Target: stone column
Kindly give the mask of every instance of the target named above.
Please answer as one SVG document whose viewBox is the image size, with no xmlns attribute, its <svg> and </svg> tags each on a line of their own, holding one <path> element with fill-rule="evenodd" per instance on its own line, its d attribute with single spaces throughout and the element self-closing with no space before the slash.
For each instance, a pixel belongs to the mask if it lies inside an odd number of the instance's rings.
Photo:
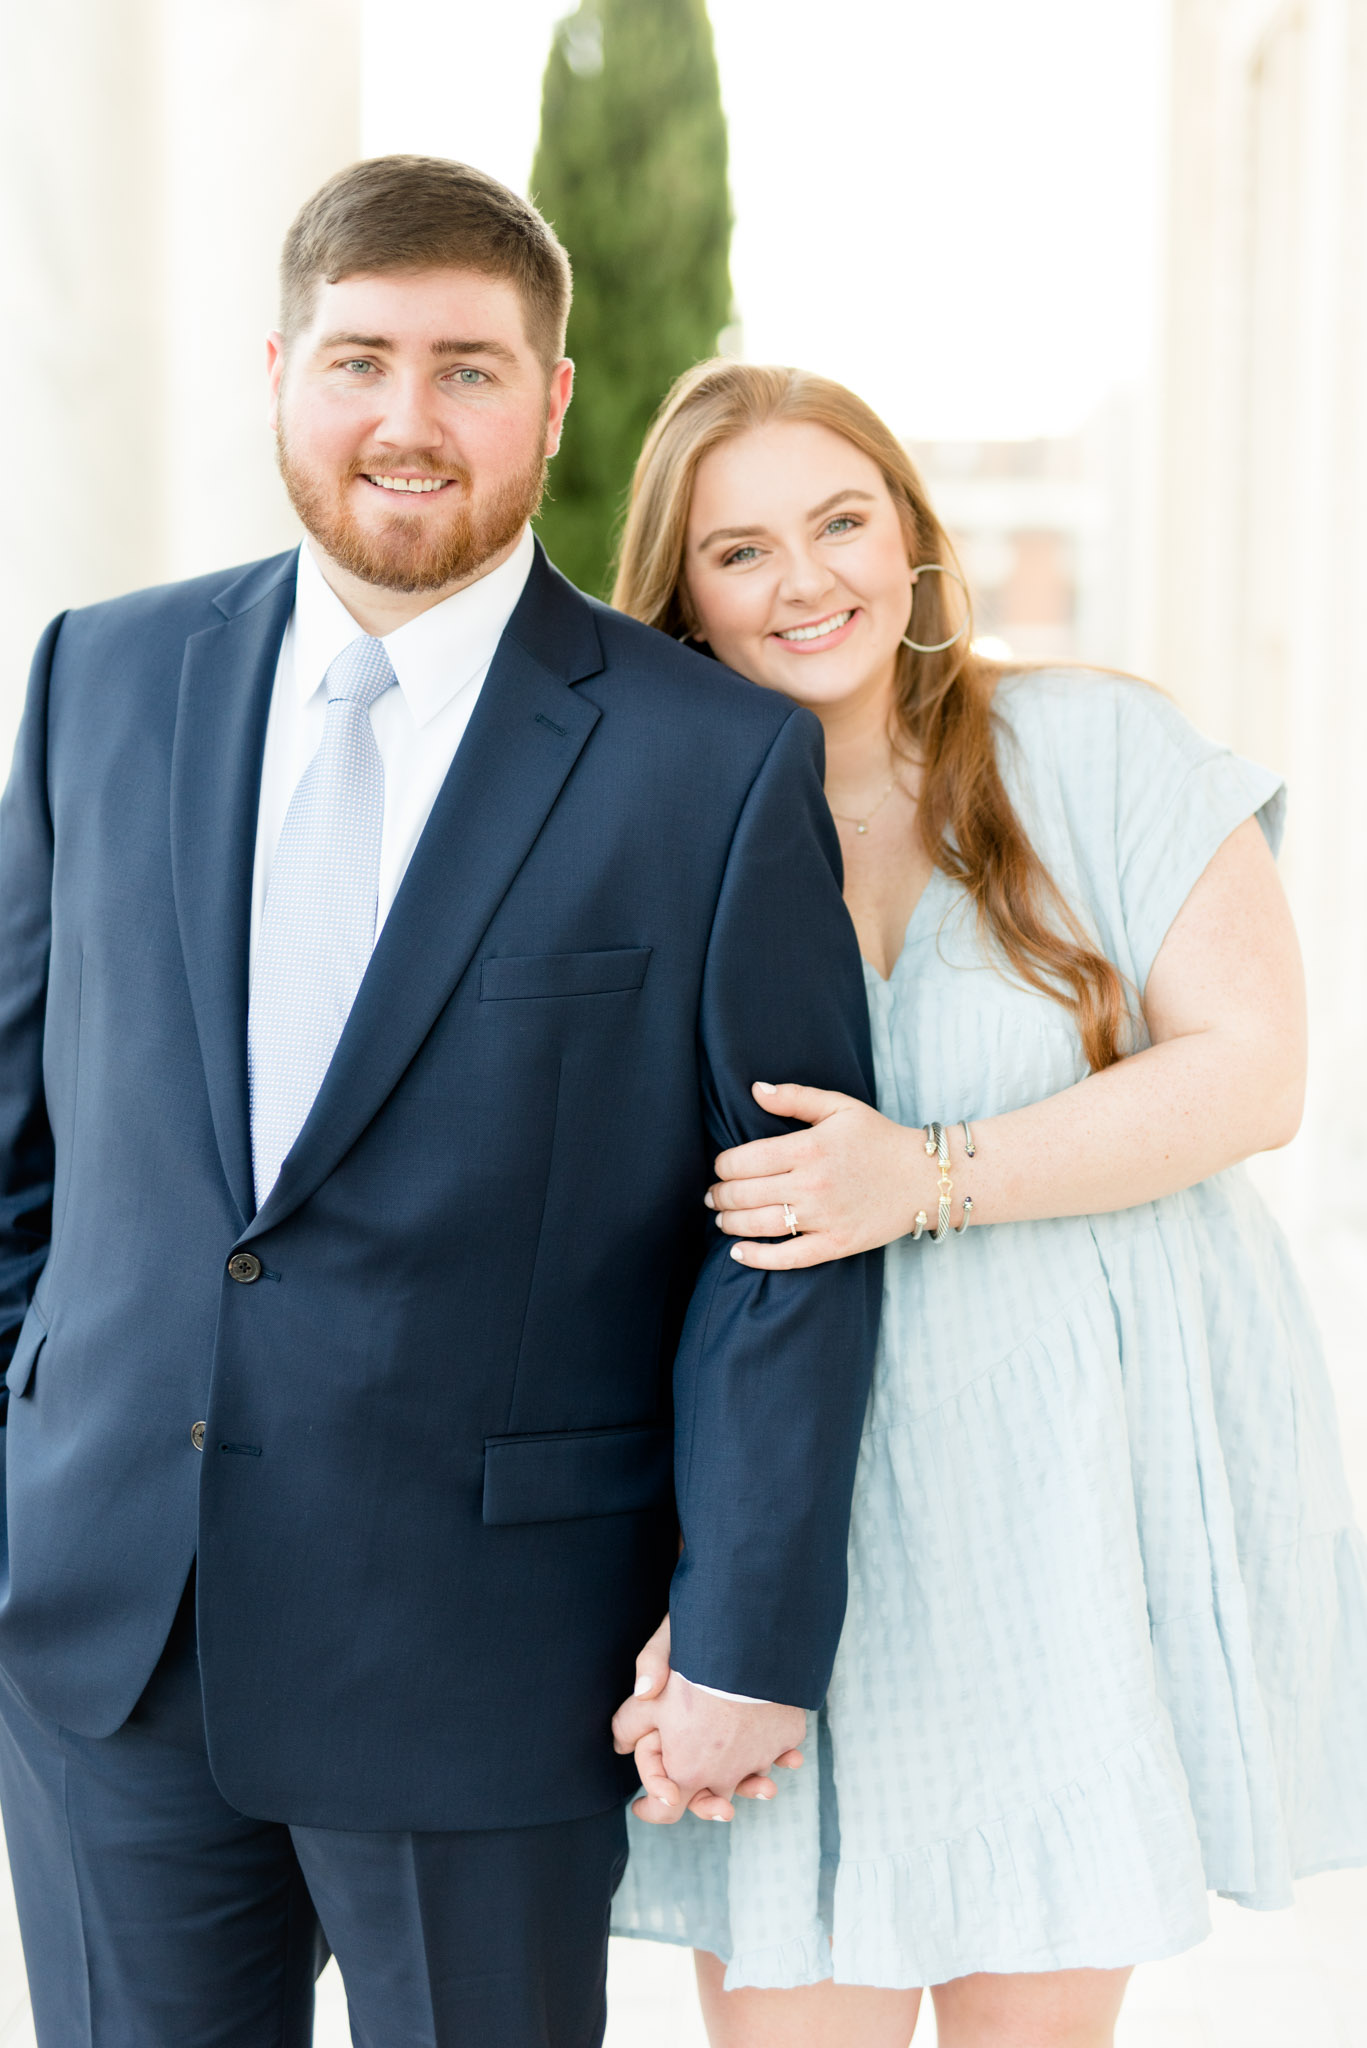
<svg viewBox="0 0 1367 2048">
<path fill-rule="evenodd" d="M 1360 935 L 1367 878 L 1367 812 L 1361 766 L 1367 755 L 1367 640 L 1362 633 L 1362 564 L 1367 546 L 1367 400 L 1360 366 L 1367 357 L 1367 144 L 1359 114 L 1367 88 L 1367 0 L 1175 0 L 1164 388 L 1157 543 L 1158 675 L 1207 729 L 1287 773 L 1292 789 L 1291 827 L 1283 866 L 1307 957 L 1313 1030 L 1311 1111 L 1302 1152 L 1302 1201 L 1367 1227 L 1367 1097 L 1359 1072 L 1367 961 Z"/>
<path fill-rule="evenodd" d="M 161 98 L 167 169 L 159 194 L 166 259 L 161 494 L 165 520 L 159 575 L 183 577 L 292 545 L 298 533 L 276 473 L 273 441 L 265 425 L 265 336 L 275 324 L 278 253 L 296 209 L 329 175 L 360 155 L 359 0 L 165 0 Z"/>
<path fill-rule="evenodd" d="M 224 566 L 290 543 L 294 534 L 264 422 L 264 336 L 273 323 L 278 245 L 294 209 L 327 174 L 359 154 L 359 0 L 50 0 L 42 7 L 7 7 L 0 16 L 0 278 L 9 371 L 11 477 L 0 526 L 0 761 L 6 757 L 34 638 L 53 612 L 137 586 Z"/>
<path fill-rule="evenodd" d="M 6 417 L 9 475 L 0 502 L 0 760 L 6 760 L 33 642 L 44 621 L 59 609 L 152 579 L 160 563 L 161 227 L 154 199 L 161 170 L 156 117 L 157 11 L 151 0 L 52 0 L 42 7 L 6 7 L 0 14 L 0 288 L 9 392 Z"/>
</svg>

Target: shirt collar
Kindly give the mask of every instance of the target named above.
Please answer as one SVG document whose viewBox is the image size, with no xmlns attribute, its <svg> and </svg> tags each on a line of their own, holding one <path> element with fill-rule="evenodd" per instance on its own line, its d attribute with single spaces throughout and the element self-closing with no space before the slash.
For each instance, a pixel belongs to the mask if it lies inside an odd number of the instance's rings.
<svg viewBox="0 0 1367 2048">
<path fill-rule="evenodd" d="M 422 727 L 486 671 L 530 573 L 535 551 L 531 530 L 527 526 L 509 558 L 497 568 L 382 638 L 415 724 Z M 295 685 L 301 702 L 307 702 L 320 687 L 333 660 L 362 630 L 325 580 L 307 544 L 300 547 L 293 620 Z"/>
</svg>

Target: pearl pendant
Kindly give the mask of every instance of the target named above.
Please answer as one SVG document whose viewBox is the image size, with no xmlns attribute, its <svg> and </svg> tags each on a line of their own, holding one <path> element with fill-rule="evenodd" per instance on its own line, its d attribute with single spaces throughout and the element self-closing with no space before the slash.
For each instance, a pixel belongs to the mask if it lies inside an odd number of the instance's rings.
<svg viewBox="0 0 1367 2048">
<path fill-rule="evenodd" d="M 859 821 L 856 826 L 856 831 L 858 835 L 862 836 L 867 834 L 868 828 L 867 822 L 863 821 Z"/>
</svg>

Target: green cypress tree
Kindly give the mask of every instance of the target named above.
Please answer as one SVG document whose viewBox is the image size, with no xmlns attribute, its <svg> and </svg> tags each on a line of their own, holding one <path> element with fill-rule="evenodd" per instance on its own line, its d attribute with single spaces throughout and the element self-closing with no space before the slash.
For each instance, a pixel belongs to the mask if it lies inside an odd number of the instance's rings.
<svg viewBox="0 0 1367 2048">
<path fill-rule="evenodd" d="M 539 529 L 556 564 L 584 589 L 605 594 L 615 532 L 646 426 L 673 378 L 693 362 L 713 353 L 731 310 L 726 130 L 706 0 L 582 0 L 577 12 L 558 23 L 544 79 L 540 137 L 532 175 L 532 194 L 569 251 L 576 280 L 567 347 L 577 366 L 575 393 Z"/>
</svg>

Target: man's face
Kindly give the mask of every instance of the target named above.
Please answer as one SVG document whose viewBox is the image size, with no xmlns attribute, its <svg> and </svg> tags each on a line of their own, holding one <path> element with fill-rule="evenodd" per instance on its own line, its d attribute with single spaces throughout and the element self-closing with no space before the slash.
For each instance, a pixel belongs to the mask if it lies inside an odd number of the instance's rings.
<svg viewBox="0 0 1367 2048">
<path fill-rule="evenodd" d="M 297 515 L 316 543 L 340 569 L 368 584 L 403 593 L 437 592 L 469 581 L 509 549 L 539 504 L 548 456 L 555 454 L 572 381 L 572 364 L 562 360 L 549 374 L 526 340 L 519 296 L 512 283 L 453 268 L 353 277 L 318 284 L 312 322 L 286 346 L 276 334 L 269 343 L 271 414 L 282 475 Z"/>
</svg>

